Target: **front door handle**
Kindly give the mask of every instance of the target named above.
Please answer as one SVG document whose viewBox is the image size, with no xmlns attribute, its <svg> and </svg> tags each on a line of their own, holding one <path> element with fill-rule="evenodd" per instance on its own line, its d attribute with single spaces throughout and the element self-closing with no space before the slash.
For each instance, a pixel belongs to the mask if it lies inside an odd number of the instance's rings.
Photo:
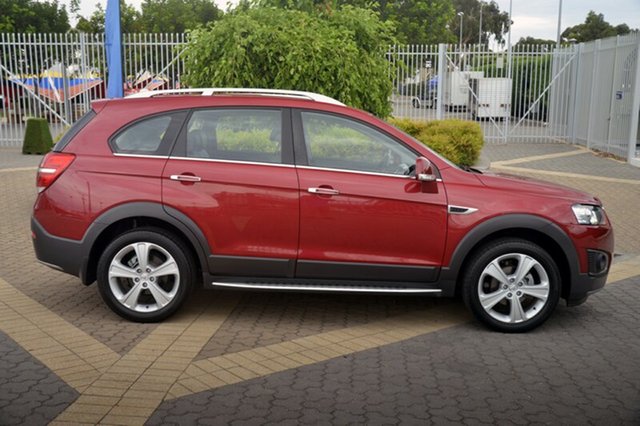
<svg viewBox="0 0 640 426">
<path fill-rule="evenodd" d="M 179 175 L 171 175 L 170 178 L 172 180 L 184 182 L 200 182 L 201 178 L 198 176 L 183 174 Z"/>
<path fill-rule="evenodd" d="M 318 188 L 308 188 L 308 192 L 313 194 L 326 195 L 339 195 L 339 191 L 332 188 L 320 187 Z"/>
</svg>

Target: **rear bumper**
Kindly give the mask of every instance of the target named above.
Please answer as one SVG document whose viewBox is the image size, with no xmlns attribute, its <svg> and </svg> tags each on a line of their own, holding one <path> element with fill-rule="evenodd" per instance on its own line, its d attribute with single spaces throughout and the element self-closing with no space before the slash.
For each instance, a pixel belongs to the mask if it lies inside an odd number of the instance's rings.
<svg viewBox="0 0 640 426">
<path fill-rule="evenodd" d="M 31 219 L 32 241 L 37 259 L 42 263 L 57 270 L 76 276 L 82 279 L 88 257 L 88 253 L 84 249 L 82 242 L 58 237 L 50 234 L 40 225 L 36 219 L 32 217 Z"/>
</svg>

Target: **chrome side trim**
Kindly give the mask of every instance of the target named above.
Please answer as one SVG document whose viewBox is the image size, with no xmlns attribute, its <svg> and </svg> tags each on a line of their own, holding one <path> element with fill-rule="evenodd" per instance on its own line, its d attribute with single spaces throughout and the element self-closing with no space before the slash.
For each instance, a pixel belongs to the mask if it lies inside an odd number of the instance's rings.
<svg viewBox="0 0 640 426">
<path fill-rule="evenodd" d="M 261 284 L 239 283 L 217 282 L 211 282 L 211 286 L 234 288 L 254 289 L 277 290 L 308 291 L 344 292 L 379 293 L 404 293 L 408 294 L 427 293 L 441 293 L 442 289 L 394 288 L 364 287 L 349 287 L 313 285 L 306 286 L 304 285 L 277 284 Z"/>
<path fill-rule="evenodd" d="M 220 159 L 198 158 L 173 156 L 172 156 L 169 159 L 188 161 L 212 162 L 216 163 L 237 164 L 257 165 L 277 167 L 294 168 L 295 166 L 291 164 L 272 163 L 260 162 L 256 162 L 236 160 L 224 160 Z"/>
<path fill-rule="evenodd" d="M 468 215 L 474 213 L 478 211 L 478 209 L 476 208 L 461 206 L 452 205 L 448 205 L 448 213 L 451 214 L 464 215 Z"/>
</svg>

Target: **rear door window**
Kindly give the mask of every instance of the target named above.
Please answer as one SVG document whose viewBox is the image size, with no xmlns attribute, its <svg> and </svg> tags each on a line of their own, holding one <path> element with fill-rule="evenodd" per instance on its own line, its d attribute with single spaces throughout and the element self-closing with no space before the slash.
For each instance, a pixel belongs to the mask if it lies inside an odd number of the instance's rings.
<svg viewBox="0 0 640 426">
<path fill-rule="evenodd" d="M 268 163 L 281 163 L 283 142 L 282 133 L 282 111 L 267 109 L 209 109 L 194 111 L 186 127 L 186 138 L 184 155 L 189 158 Z"/>
</svg>

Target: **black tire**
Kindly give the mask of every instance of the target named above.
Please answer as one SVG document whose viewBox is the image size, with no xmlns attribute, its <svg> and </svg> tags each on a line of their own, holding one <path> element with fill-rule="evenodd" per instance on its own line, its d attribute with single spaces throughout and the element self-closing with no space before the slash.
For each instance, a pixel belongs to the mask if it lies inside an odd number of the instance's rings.
<svg viewBox="0 0 640 426">
<path fill-rule="evenodd" d="M 106 247 L 99 260 L 97 268 L 97 278 L 100 294 L 107 305 L 116 313 L 126 319 L 138 322 L 158 322 L 171 316 L 184 302 L 196 282 L 196 267 L 186 247 L 179 238 L 159 228 L 141 228 L 126 232 L 116 238 Z M 137 258 L 138 248 L 143 249 L 146 247 L 150 273 L 143 271 Z M 121 265 L 125 274 L 136 272 L 136 277 L 109 276 L 113 264 L 115 270 Z M 162 264 L 172 266 L 171 273 L 163 274 L 158 267 Z M 136 306 L 125 306 L 124 302 L 119 301 L 118 296 L 131 305 L 135 302 Z M 157 268 L 158 275 L 153 274 Z M 127 299 L 127 294 L 133 295 Z M 132 244 L 140 243 L 137 247 Z M 129 293 L 135 289 L 135 293 Z"/>
<path fill-rule="evenodd" d="M 477 319 L 491 328 L 502 332 L 513 333 L 525 332 L 533 329 L 545 322 L 556 308 L 560 296 L 561 280 L 557 265 L 548 253 L 543 248 L 527 240 L 512 238 L 504 238 L 490 243 L 478 250 L 470 260 L 463 276 L 463 300 Z M 501 276 L 500 280 L 490 273 Z M 481 301 L 481 293 L 485 306 Z M 517 272 L 522 272 L 519 278 Z"/>
</svg>

